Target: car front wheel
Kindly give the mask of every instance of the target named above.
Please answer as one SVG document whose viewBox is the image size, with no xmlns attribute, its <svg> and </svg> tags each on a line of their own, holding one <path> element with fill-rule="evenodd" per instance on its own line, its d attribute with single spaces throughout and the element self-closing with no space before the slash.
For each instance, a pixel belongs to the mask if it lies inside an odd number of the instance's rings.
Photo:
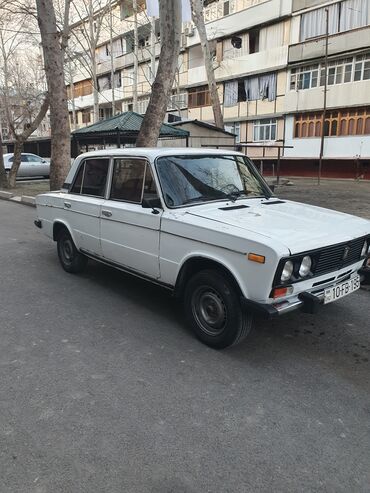
<svg viewBox="0 0 370 493">
<path fill-rule="evenodd" d="M 240 303 L 240 296 L 236 287 L 229 277 L 218 271 L 214 270 L 205 270 L 194 275 L 186 285 L 184 297 L 184 304 L 185 312 L 190 324 L 198 338 L 207 345 L 216 349 L 222 349 L 237 344 L 249 334 L 252 328 L 253 318 L 251 314 L 243 310 Z"/>
<path fill-rule="evenodd" d="M 57 246 L 58 256 L 61 264 L 64 270 L 69 273 L 78 273 L 82 272 L 85 268 L 88 260 L 87 257 L 80 253 L 77 249 L 74 243 L 70 234 L 66 229 L 62 229 L 59 233 L 57 237 Z"/>
</svg>

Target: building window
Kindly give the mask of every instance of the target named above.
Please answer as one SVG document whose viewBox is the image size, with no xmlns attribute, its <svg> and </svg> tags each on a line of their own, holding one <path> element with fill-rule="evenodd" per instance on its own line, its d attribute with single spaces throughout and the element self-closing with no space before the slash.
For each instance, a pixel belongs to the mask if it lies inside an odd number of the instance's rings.
<svg viewBox="0 0 370 493">
<path fill-rule="evenodd" d="M 91 122 L 91 115 L 90 110 L 83 110 L 82 113 L 82 123 L 86 124 Z"/>
<path fill-rule="evenodd" d="M 210 95 L 209 91 L 208 86 L 200 86 L 200 87 L 189 89 L 188 94 L 188 107 L 191 108 L 207 106 L 211 105 L 210 99 Z"/>
<path fill-rule="evenodd" d="M 92 94 L 92 84 L 90 79 L 78 82 L 74 84 L 73 91 L 72 90 L 71 86 L 67 86 L 67 95 L 68 99 L 71 99 L 88 95 Z"/>
<path fill-rule="evenodd" d="M 346 109 L 328 111 L 325 119 L 324 132 L 325 136 L 333 137 L 338 136 L 361 135 L 370 135 L 370 107 L 365 107 L 348 110 Z M 321 137 L 323 113 L 316 113 L 306 113 L 295 116 L 294 138 L 304 138 Z"/>
<path fill-rule="evenodd" d="M 236 143 L 240 143 L 240 122 L 231 122 L 225 124 L 225 130 L 232 133 L 236 135 L 235 140 Z"/>
<path fill-rule="evenodd" d="M 333 85 L 370 79 L 370 53 L 362 55 L 348 58 L 335 60 L 328 63 L 327 78 L 328 85 Z M 325 68 L 323 63 L 316 65 L 292 68 L 290 78 L 290 90 L 302 90 L 314 88 L 319 86 L 324 86 L 325 80 Z"/>
<path fill-rule="evenodd" d="M 324 35 L 326 31 L 326 10 L 328 10 L 329 20 L 329 34 L 333 34 L 350 30 L 362 27 L 368 25 L 368 0 L 345 0 L 326 7 L 313 10 L 309 12 L 305 13 L 301 16 L 300 39 L 301 42 L 309 39 Z"/>
<path fill-rule="evenodd" d="M 257 142 L 260 141 L 272 141 L 276 140 L 276 128 L 277 126 L 276 119 L 272 118 L 272 119 L 257 120 L 253 122 L 253 141 Z"/>
<path fill-rule="evenodd" d="M 140 99 L 142 100 L 138 100 L 137 105 L 137 112 L 140 114 L 145 114 L 149 103 L 149 99 Z"/>
</svg>

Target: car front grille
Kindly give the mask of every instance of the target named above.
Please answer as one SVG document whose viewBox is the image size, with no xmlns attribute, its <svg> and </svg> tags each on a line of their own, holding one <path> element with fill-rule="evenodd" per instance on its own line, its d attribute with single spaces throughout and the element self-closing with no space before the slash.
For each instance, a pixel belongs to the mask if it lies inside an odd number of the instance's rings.
<svg viewBox="0 0 370 493">
<path fill-rule="evenodd" d="M 357 239 L 344 243 L 324 248 L 318 252 L 313 270 L 315 275 L 322 274 L 326 272 L 334 271 L 346 266 L 354 263 L 360 260 L 361 256 L 361 251 L 366 237 L 362 237 Z"/>
</svg>

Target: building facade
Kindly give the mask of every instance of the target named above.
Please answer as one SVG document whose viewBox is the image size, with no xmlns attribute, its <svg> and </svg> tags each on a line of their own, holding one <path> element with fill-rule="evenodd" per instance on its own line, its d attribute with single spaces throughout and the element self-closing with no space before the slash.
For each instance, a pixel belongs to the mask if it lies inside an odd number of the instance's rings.
<svg viewBox="0 0 370 493">
<path fill-rule="evenodd" d="M 324 131 L 324 176 L 360 176 L 370 179 L 370 32 L 370 2 L 366 0 L 213 0 L 205 2 L 205 21 L 213 59 L 213 64 L 225 122 L 225 129 L 237 134 L 237 141 L 254 145 L 245 151 L 263 166 L 265 173 L 276 173 L 277 146 L 281 144 L 282 170 L 289 174 L 311 174 L 316 172 L 321 142 L 321 136 Z M 114 4 L 114 27 L 102 31 L 95 55 L 100 119 L 113 115 L 112 99 L 115 99 L 115 111 L 133 110 L 145 114 L 158 61 L 160 46 L 159 22 L 146 16 L 145 1 L 139 1 L 139 11 L 137 15 L 137 47 L 135 52 L 135 32 L 133 28 L 133 14 L 126 2 Z M 168 116 L 212 122 L 213 118 L 202 52 L 197 31 L 191 22 L 183 25 L 182 46 L 173 93 L 168 105 Z M 93 83 L 83 70 L 77 71 L 67 89 L 70 99 L 72 128 L 77 128 L 93 122 Z M 327 79 L 327 106 L 325 123 L 323 117 L 325 71 Z M 134 61 L 136 57 L 138 61 L 136 74 Z M 325 55 L 326 41 L 328 48 L 327 59 Z M 328 25 L 328 37 L 326 33 L 326 20 Z"/>
</svg>

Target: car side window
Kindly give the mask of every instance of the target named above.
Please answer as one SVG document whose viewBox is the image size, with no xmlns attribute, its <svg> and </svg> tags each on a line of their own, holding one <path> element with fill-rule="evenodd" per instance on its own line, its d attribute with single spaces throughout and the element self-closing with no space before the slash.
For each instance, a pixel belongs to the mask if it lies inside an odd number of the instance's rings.
<svg viewBox="0 0 370 493">
<path fill-rule="evenodd" d="M 129 201 L 127 202 L 141 203 L 143 194 L 144 184 L 144 177 L 146 169 L 146 161 L 142 159 L 115 159 L 114 165 L 110 198 L 114 200 Z"/>
<path fill-rule="evenodd" d="M 109 159 L 90 159 L 85 161 L 80 167 L 71 189 L 69 193 L 88 195 L 98 197 L 104 197 L 106 185 L 109 166 Z"/>
<path fill-rule="evenodd" d="M 28 162 L 35 162 L 40 163 L 42 162 L 42 158 L 39 157 L 35 155 L 27 155 L 27 158 Z"/>
</svg>

